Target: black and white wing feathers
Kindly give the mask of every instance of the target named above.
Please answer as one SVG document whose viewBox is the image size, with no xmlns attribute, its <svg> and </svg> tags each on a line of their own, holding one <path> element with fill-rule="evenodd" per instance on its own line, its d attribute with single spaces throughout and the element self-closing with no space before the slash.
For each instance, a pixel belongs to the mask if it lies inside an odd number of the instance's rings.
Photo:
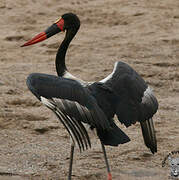
<svg viewBox="0 0 179 180">
<path fill-rule="evenodd" d="M 138 73 L 130 67 L 130 66 L 123 62 L 116 62 L 115 67 L 112 73 L 108 77 L 104 79 L 99 82 L 91 84 L 88 88 L 91 90 L 91 94 L 95 97 L 100 107 L 105 113 L 108 118 L 112 118 L 116 114 L 120 122 L 127 126 L 127 127 L 133 124 L 137 121 L 144 121 L 152 117 L 156 112 L 158 108 L 158 103 L 150 88 Z"/>
<path fill-rule="evenodd" d="M 66 111 L 64 104 L 64 100 L 53 98 L 51 99 L 47 99 L 43 97 L 41 97 L 41 102 L 53 111 L 64 126 L 70 135 L 74 144 L 76 141 L 78 145 L 81 152 L 81 148 L 83 150 L 88 149 L 88 147 L 91 147 L 91 143 L 87 132 L 84 126 L 81 121 L 80 121 L 76 119 L 72 116 L 68 115 L 68 114 Z"/>
<path fill-rule="evenodd" d="M 88 134 L 83 124 L 86 123 L 93 127 L 101 129 L 108 130 L 110 127 L 108 120 L 103 112 L 97 104 L 96 101 L 81 84 L 74 80 L 59 77 L 51 75 L 42 74 L 34 73 L 29 75 L 27 79 L 27 85 L 31 92 L 49 108 L 54 112 L 67 130 L 72 138 L 72 140 L 77 142 L 80 149 L 84 149 L 87 148 L 87 145 L 91 146 Z"/>
<path fill-rule="evenodd" d="M 141 122 L 141 126 L 144 139 L 146 146 L 150 148 L 152 152 L 156 152 L 157 147 L 156 140 L 155 132 L 152 119 L 153 115 L 157 112 L 158 107 L 158 103 L 150 88 L 138 73 L 130 67 L 130 66 L 123 62 L 116 62 L 113 72 L 108 76 L 104 79 L 99 82 L 92 84 L 88 87 L 92 94 L 96 99 L 100 107 L 108 118 L 113 118 L 116 113 L 119 121 L 127 127 L 137 122 L 137 121 Z"/>
</svg>

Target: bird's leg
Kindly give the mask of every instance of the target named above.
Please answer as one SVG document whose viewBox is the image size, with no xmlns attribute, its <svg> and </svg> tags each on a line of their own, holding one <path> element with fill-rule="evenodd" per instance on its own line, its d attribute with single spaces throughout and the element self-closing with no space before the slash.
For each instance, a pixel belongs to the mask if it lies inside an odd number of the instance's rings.
<svg viewBox="0 0 179 180">
<path fill-rule="evenodd" d="M 71 147 L 70 158 L 69 171 L 68 176 L 68 180 L 71 180 L 72 170 L 73 161 L 74 149 L 75 145 L 72 141 Z"/>
<path fill-rule="evenodd" d="M 106 152 L 104 144 L 101 142 L 101 144 L 104 156 L 105 161 L 108 174 L 108 180 L 112 180 L 112 177 L 109 165 Z"/>
</svg>

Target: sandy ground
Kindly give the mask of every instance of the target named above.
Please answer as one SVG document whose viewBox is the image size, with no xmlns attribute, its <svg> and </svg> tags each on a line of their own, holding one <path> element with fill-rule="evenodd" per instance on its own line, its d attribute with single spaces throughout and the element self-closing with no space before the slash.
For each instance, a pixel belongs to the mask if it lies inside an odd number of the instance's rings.
<svg viewBox="0 0 179 180">
<path fill-rule="evenodd" d="M 179 0 L 173 0 L 103 0 L 67 0 L 63 1 L 53 0 L 13 0 L 0 0 L 0 123 L 0 180 L 62 180 L 67 178 L 70 147 L 68 134 L 55 116 L 34 97 L 26 87 L 26 77 L 33 72 L 38 72 L 56 75 L 54 63 L 55 55 L 60 42 L 64 37 L 63 33 L 55 36 L 43 42 L 33 46 L 24 48 L 20 47 L 23 43 L 45 29 L 58 19 L 63 13 L 72 12 L 77 14 L 81 20 L 81 29 L 71 44 L 67 56 L 67 64 L 71 73 L 87 81 L 97 81 L 107 76 L 112 71 L 115 61 L 121 60 L 131 65 L 152 87 L 159 101 L 160 108 L 154 118 L 158 143 L 158 153 L 153 156 L 144 145 L 139 124 L 126 128 L 118 124 L 129 136 L 132 140 L 127 144 L 116 147 L 106 147 L 114 180 L 160 180 L 169 178 L 169 166 L 161 167 L 162 160 L 170 151 L 179 150 L 179 39 Z M 92 137 L 92 148 L 82 153 L 76 150 L 73 173 L 73 180 L 106 180 L 106 171 L 99 141 L 96 137 Z"/>
</svg>

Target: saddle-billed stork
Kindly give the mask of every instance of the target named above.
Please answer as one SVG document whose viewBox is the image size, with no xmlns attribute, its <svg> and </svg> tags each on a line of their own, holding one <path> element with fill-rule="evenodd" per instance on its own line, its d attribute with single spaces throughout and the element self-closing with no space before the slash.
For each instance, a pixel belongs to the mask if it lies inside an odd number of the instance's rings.
<svg viewBox="0 0 179 180">
<path fill-rule="evenodd" d="M 151 151 L 153 153 L 157 152 L 157 144 L 155 131 L 152 117 L 157 111 L 158 107 L 158 103 L 151 89 L 137 72 L 124 62 L 116 62 L 112 73 L 104 79 L 98 82 L 91 83 L 85 82 L 75 77 L 68 72 L 65 62 L 65 56 L 70 43 L 80 27 L 80 21 L 76 14 L 70 13 L 66 13 L 57 21 L 43 32 L 39 34 L 21 46 L 28 46 L 44 40 L 62 31 L 66 31 L 66 35 L 57 52 L 56 59 L 56 69 L 58 76 L 36 73 L 30 74 L 27 79 L 27 85 L 31 92 L 45 105 L 55 113 L 70 135 L 72 140 L 71 149 L 68 179 L 71 180 L 74 149 L 75 143 L 78 144 L 80 151 L 91 147 L 90 139 L 85 124 L 89 125 L 91 129 L 95 129 L 100 140 L 108 173 L 108 180 L 112 179 L 109 165 L 104 145 L 116 146 L 130 141 L 129 137 L 114 123 L 114 115 L 117 115 L 118 120 L 127 127 L 139 121 L 141 126 L 143 136 L 145 144 Z"/>
</svg>

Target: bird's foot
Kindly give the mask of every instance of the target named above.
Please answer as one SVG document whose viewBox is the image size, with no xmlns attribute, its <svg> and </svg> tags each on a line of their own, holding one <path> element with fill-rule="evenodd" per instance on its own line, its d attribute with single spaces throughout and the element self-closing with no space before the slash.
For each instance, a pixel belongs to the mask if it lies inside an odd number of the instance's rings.
<svg viewBox="0 0 179 180">
<path fill-rule="evenodd" d="M 108 180 L 112 180 L 112 176 L 111 173 L 108 173 Z"/>
</svg>

